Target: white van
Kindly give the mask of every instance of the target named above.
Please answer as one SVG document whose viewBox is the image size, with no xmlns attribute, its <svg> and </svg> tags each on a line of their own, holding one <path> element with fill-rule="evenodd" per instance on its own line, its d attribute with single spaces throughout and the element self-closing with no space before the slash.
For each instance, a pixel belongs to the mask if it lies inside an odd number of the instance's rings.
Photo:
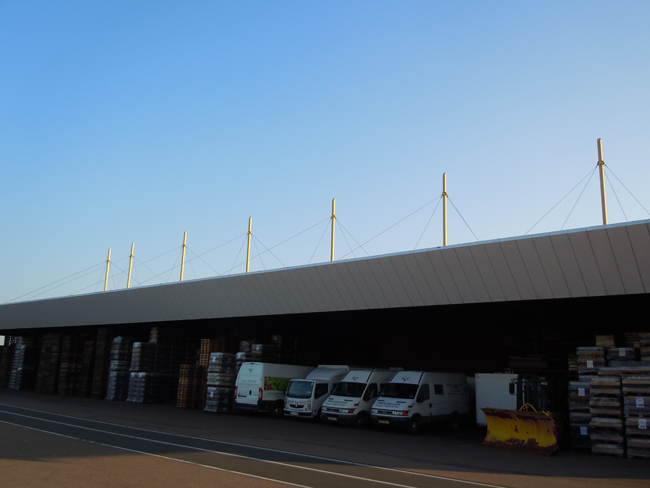
<svg viewBox="0 0 650 488">
<path fill-rule="evenodd" d="M 298 417 L 317 418 L 320 414 L 322 405 L 332 392 L 338 383 L 349 371 L 349 367 L 341 365 L 320 365 L 303 379 L 292 379 L 286 391 L 284 406 L 284 414 Z"/>
<path fill-rule="evenodd" d="M 282 416 L 284 403 L 284 393 L 291 379 L 305 377 L 314 369 L 313 367 L 259 362 L 244 362 L 239 370 L 235 385 L 235 410 L 247 410 L 261 412 L 272 412 L 274 416 Z"/>
<path fill-rule="evenodd" d="M 324 403 L 322 407 L 321 420 L 332 423 L 353 424 L 358 428 L 366 428 L 370 422 L 370 413 L 372 406 L 382 389 L 395 373 L 394 371 L 363 370 L 352 370 L 344 377 Z"/>
<path fill-rule="evenodd" d="M 411 434 L 419 433 L 423 425 L 435 423 L 448 423 L 453 430 L 457 429 L 459 422 L 468 420 L 470 416 L 469 396 L 467 379 L 464 374 L 448 373 L 437 373 L 417 371 L 400 371 L 395 374 L 383 390 L 371 409 L 371 420 L 376 427 L 395 426 L 406 428 Z"/>
</svg>

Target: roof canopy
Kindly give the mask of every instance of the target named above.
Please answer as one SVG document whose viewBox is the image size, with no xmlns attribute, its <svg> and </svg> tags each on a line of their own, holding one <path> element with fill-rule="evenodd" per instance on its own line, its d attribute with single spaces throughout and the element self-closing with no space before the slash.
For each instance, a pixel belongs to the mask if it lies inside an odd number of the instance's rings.
<svg viewBox="0 0 650 488">
<path fill-rule="evenodd" d="M 91 326 L 220 318 L 446 305 L 545 299 L 590 297 L 648 293 L 650 289 L 650 220 L 446 247 L 323 264 L 75 296 L 10 304 L 0 306 L 0 330 L 77 326 Z"/>
</svg>

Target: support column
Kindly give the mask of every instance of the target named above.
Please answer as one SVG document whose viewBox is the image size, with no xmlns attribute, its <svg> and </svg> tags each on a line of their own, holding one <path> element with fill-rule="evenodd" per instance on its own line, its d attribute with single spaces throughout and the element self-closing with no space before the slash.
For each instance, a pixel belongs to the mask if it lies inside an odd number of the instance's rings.
<svg viewBox="0 0 650 488">
<path fill-rule="evenodd" d="M 251 238 L 252 232 L 251 233 L 252 227 L 252 217 L 249 217 L 249 221 L 247 243 L 247 248 L 246 269 L 246 273 L 248 273 L 249 272 L 250 256 Z"/>
<path fill-rule="evenodd" d="M 108 253 L 106 264 L 105 282 L 104 287 L 104 291 L 107 291 L 108 280 L 109 272 L 110 260 L 111 252 L 111 248 L 109 248 Z"/>
<path fill-rule="evenodd" d="M 186 249 L 186 243 L 187 231 L 185 231 L 184 234 L 182 249 L 181 269 L 180 272 L 180 279 L 181 283 L 183 281 L 184 269 L 184 265 Z"/>
<path fill-rule="evenodd" d="M 598 163 L 600 176 L 601 197 L 602 211 L 602 215 L 603 225 L 608 225 L 607 210 L 606 196 L 605 185 L 605 177 L 604 168 L 605 164 L 603 158 L 602 144 L 602 140 L 599 138 L 597 141 L 599 162 Z"/>
<path fill-rule="evenodd" d="M 335 261 L 334 260 L 335 238 L 335 223 L 336 219 L 335 212 L 335 199 L 333 199 L 332 202 L 331 228 L 331 262 Z"/>
<path fill-rule="evenodd" d="M 446 173 L 443 173 L 443 190 L 442 194 L 443 202 L 443 246 L 447 246 L 447 200 L 446 177 Z"/>
<path fill-rule="evenodd" d="M 129 267 L 127 281 L 127 289 L 130 288 L 130 284 L 132 271 L 132 266 L 134 254 L 134 243 L 132 243 L 131 251 L 130 256 Z"/>
</svg>

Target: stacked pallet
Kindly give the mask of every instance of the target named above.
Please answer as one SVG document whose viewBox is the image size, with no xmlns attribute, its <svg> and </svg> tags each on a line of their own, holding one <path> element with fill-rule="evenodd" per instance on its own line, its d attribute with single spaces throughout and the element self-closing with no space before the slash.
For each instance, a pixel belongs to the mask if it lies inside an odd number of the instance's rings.
<svg viewBox="0 0 650 488">
<path fill-rule="evenodd" d="M 57 394 L 60 396 L 76 396 L 78 388 L 82 362 L 85 338 L 75 335 L 69 334 L 63 336 L 61 348 L 61 359 Z"/>
<path fill-rule="evenodd" d="M 40 393 L 52 394 L 56 394 L 58 390 L 58 377 L 60 365 L 60 358 L 61 336 L 60 334 L 49 333 L 44 335 L 42 342 L 36 385 L 36 391 Z"/>
<path fill-rule="evenodd" d="M 206 398 L 204 411 L 213 412 L 231 412 L 233 407 L 234 391 L 236 377 L 235 368 L 235 354 L 217 352 L 211 353 L 207 372 L 206 391 Z"/>
<path fill-rule="evenodd" d="M 106 397 L 108 382 L 108 371 L 110 363 L 110 357 L 113 334 L 109 328 L 99 328 L 97 334 L 95 352 L 95 361 L 93 369 L 93 378 L 91 392 L 91 398 L 96 399 L 102 399 Z"/>
<path fill-rule="evenodd" d="M 77 396 L 86 398 L 91 396 L 93 377 L 93 371 L 95 360 L 95 339 L 87 339 L 84 343 L 80 372 L 78 382 Z"/>
<path fill-rule="evenodd" d="M 168 374 L 152 372 L 131 372 L 129 381 L 127 401 L 141 403 L 165 403 L 167 399 L 167 393 L 169 378 Z"/>
<path fill-rule="evenodd" d="M 218 352 L 223 353 L 233 354 L 237 352 L 240 346 L 240 339 L 234 336 L 223 336 L 216 339 L 201 339 L 200 355 L 199 360 L 199 365 L 207 367 L 212 353 Z"/>
<path fill-rule="evenodd" d="M 16 346 L 13 344 L 5 344 L 2 348 L 2 355 L 0 359 L 0 387 L 4 388 L 8 386 L 11 369 L 12 364 Z"/>
<path fill-rule="evenodd" d="M 194 365 L 185 364 L 180 366 L 180 373 L 179 378 L 176 404 L 177 408 L 190 409 L 202 409 L 205 397 L 206 375 L 206 367 Z"/>
<path fill-rule="evenodd" d="M 113 339 L 111 349 L 108 376 L 106 400 L 123 401 L 127 399 L 130 374 L 129 370 L 131 359 L 133 340 L 132 338 L 118 336 Z"/>
<path fill-rule="evenodd" d="M 645 362 L 650 362 L 650 333 L 640 333 L 639 336 L 639 340 L 640 352 L 641 360 Z"/>
<path fill-rule="evenodd" d="M 251 354 L 253 361 L 260 362 L 270 362 L 274 363 L 277 362 L 277 349 L 275 344 L 271 344 L 253 343 L 251 346 Z"/>
<path fill-rule="evenodd" d="M 640 348 L 640 337 L 642 333 L 640 332 L 627 332 L 624 334 L 625 342 L 625 346 L 629 348 L 633 348 L 638 349 Z"/>
<path fill-rule="evenodd" d="M 591 419 L 590 424 L 591 430 L 590 434 L 592 445 L 592 453 L 625 456 L 625 438 L 622 403 L 621 372 L 620 368 L 608 368 L 602 367 L 599 376 L 590 379 L 590 409 Z"/>
<path fill-rule="evenodd" d="M 134 342 L 133 345 L 129 372 L 153 372 L 155 367 L 156 351 L 157 343 L 152 343 Z"/>
<path fill-rule="evenodd" d="M 12 360 L 11 369 L 9 376 L 8 387 L 12 389 L 21 390 L 32 390 L 35 388 L 36 376 L 36 370 L 38 362 L 38 357 L 39 349 L 33 345 L 33 341 L 23 338 L 18 338 L 15 344 L 15 349 Z"/>
<path fill-rule="evenodd" d="M 633 347 L 606 347 L 606 361 L 608 365 L 612 365 L 613 362 L 618 365 L 635 362 L 637 360 L 636 349 Z"/>
<path fill-rule="evenodd" d="M 622 389 L 624 399 L 625 429 L 627 448 L 627 456 L 633 458 L 641 458 L 650 459 L 650 426 L 648 420 L 650 420 L 650 366 L 639 366 L 630 369 L 636 370 L 623 376 Z"/>
<path fill-rule="evenodd" d="M 606 365 L 604 347 L 596 347 L 578 347 L 576 353 L 578 361 L 578 375 L 579 381 L 590 381 L 592 378 L 597 376 L 600 368 Z"/>
<path fill-rule="evenodd" d="M 277 353 L 277 362 L 283 364 L 297 364 L 296 361 L 297 339 L 295 337 L 286 335 L 275 335 L 271 337 L 271 342 L 275 345 Z"/>
<path fill-rule="evenodd" d="M 570 439 L 571 447 L 577 449 L 587 449 L 591 450 L 590 425 L 591 418 L 590 401 L 590 382 L 569 381 L 569 410 L 570 432 Z"/>
</svg>

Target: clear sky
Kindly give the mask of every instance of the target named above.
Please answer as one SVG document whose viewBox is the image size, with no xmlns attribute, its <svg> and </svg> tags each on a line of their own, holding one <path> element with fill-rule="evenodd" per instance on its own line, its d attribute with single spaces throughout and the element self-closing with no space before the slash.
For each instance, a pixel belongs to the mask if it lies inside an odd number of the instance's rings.
<svg viewBox="0 0 650 488">
<path fill-rule="evenodd" d="M 0 0 L 0 197 L 2 232 L 0 244 L 0 303 L 102 291 L 107 248 L 113 248 L 109 290 L 124 288 L 131 243 L 136 243 L 132 287 L 177 281 L 183 232 L 188 232 L 185 280 L 243 272 L 248 217 L 253 216 L 252 271 L 329 261 L 329 220 L 332 198 L 337 198 L 336 258 L 343 259 L 441 246 L 442 242 L 440 195 L 443 171 L 448 175 L 450 245 L 524 235 L 564 197 L 568 195 L 530 234 L 601 225 L 598 174 L 579 183 L 597 167 L 596 138 L 604 139 L 610 223 L 648 219 L 650 168 L 650 1 L 344 1 L 190 1 L 89 2 Z"/>
</svg>

